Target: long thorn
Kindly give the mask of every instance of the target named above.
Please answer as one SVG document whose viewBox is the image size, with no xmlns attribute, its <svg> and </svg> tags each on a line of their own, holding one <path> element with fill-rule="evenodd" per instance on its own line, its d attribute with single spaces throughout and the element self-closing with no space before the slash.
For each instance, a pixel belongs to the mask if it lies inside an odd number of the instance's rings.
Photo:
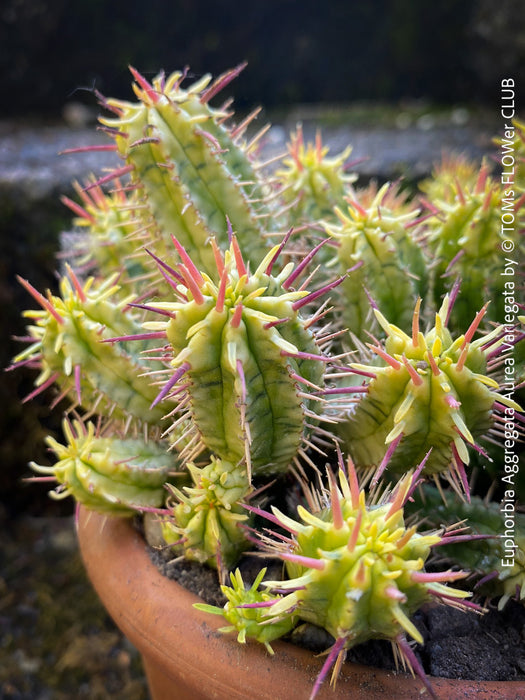
<svg viewBox="0 0 525 700">
<path fill-rule="evenodd" d="M 36 290 L 28 281 L 17 275 L 16 278 L 21 285 L 26 289 L 42 308 L 50 313 L 61 326 L 65 322 L 62 317 L 54 307 L 51 302 Z"/>
</svg>

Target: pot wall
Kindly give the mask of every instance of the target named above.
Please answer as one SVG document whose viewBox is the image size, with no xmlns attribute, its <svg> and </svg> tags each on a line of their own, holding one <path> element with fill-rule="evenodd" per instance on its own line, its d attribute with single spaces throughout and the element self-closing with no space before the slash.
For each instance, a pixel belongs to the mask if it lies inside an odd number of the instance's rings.
<svg viewBox="0 0 525 700">
<path fill-rule="evenodd" d="M 259 643 L 238 644 L 235 635 L 223 635 L 216 630 L 223 625 L 220 618 L 195 610 L 191 605 L 201 600 L 176 583 L 162 576 L 150 560 L 144 541 L 128 520 L 111 517 L 80 508 L 77 528 L 81 553 L 90 579 L 103 603 L 116 624 L 141 653 L 153 700 L 307 700 L 324 660 L 307 651 L 284 642 L 271 642 L 276 654 L 272 658 Z M 334 692 L 326 680 L 316 700 L 370 700 L 390 698 L 404 700 L 421 698 L 421 681 L 406 675 L 347 663 L 343 667 Z M 525 684 L 521 682 L 453 681 L 447 679 L 431 678 L 438 700 L 474 699 L 479 700 L 518 700 L 525 698 Z"/>
</svg>

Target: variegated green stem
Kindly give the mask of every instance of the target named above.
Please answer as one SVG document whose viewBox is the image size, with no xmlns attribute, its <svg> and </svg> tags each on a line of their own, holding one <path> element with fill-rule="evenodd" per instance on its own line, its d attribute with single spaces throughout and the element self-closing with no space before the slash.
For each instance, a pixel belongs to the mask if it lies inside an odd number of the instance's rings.
<svg viewBox="0 0 525 700">
<path fill-rule="evenodd" d="M 344 473 L 341 459 L 339 474 L 339 488 L 330 472 L 330 504 L 319 512 L 312 512 L 301 506 L 297 510 L 299 519 L 292 518 L 273 507 L 270 514 L 253 507 L 249 509 L 283 529 L 286 535 L 261 536 L 261 548 L 284 561 L 289 579 L 263 582 L 265 587 L 278 592 L 274 597 L 257 594 L 252 590 L 243 594 L 240 580 L 232 578 L 233 589 L 226 593 L 229 601 L 242 601 L 240 610 L 234 611 L 228 603 L 222 613 L 231 625 L 224 631 L 238 630 L 242 642 L 247 635 L 265 643 L 264 630 L 276 620 L 283 620 L 286 632 L 295 620 L 303 620 L 325 628 L 334 638 L 337 652 L 323 668 L 313 691 L 318 688 L 330 666 L 344 650 L 369 639 L 389 639 L 398 646 L 401 655 L 405 656 L 405 632 L 422 644 L 422 635 L 409 618 L 424 602 L 435 599 L 461 607 L 480 609 L 464 600 L 471 594 L 443 585 L 468 575 L 461 571 L 424 572 L 424 565 L 432 549 L 442 539 L 438 533 L 417 534 L 416 527 L 405 526 L 403 508 L 416 485 L 421 469 L 406 475 L 392 492 L 384 493 L 382 498 L 372 506 L 367 506 L 364 491 L 360 490 L 352 462 L 348 462 L 349 476 Z M 211 612 L 218 612 L 215 608 L 204 607 Z"/>
<path fill-rule="evenodd" d="M 220 77 L 210 86 L 210 75 L 184 89 L 181 85 L 186 74 L 176 72 L 167 78 L 159 76 L 150 84 L 134 70 L 135 91 L 139 99 L 138 104 L 109 99 L 105 104 L 119 116 L 102 120 L 116 140 L 118 152 L 128 165 L 121 172 L 129 173 L 142 201 L 144 226 L 150 226 L 152 242 L 159 256 L 170 255 L 169 236 L 174 234 L 190 252 L 198 268 L 212 276 L 217 272 L 213 254 L 206 242 L 213 234 L 222 248 L 228 245 L 228 219 L 238 232 L 247 258 L 259 260 L 267 247 L 263 233 L 274 229 L 271 219 L 272 210 L 265 200 L 269 192 L 261 183 L 250 154 L 251 144 L 243 145 L 241 141 L 247 124 L 229 130 L 223 123 L 231 115 L 223 110 L 211 108 L 208 103 L 212 96 L 238 72 L 234 70 Z"/>
<path fill-rule="evenodd" d="M 290 290 L 287 282 L 296 276 L 289 264 L 276 277 L 271 271 L 281 247 L 271 250 L 252 274 L 247 270 L 235 236 L 230 247 L 223 258 L 216 248 L 219 284 L 198 270 L 180 244 L 176 242 L 183 262 L 174 273 L 181 282 L 181 301 L 157 303 L 152 309 L 171 316 L 168 321 L 146 324 L 147 328 L 165 334 L 173 350 L 175 371 L 160 394 L 159 399 L 176 393 L 193 424 L 195 453 L 184 450 L 183 457 L 191 460 L 203 447 L 227 462 L 246 464 L 249 475 L 281 473 L 304 448 L 320 413 L 319 404 L 323 399 L 323 377 L 327 360 L 310 327 L 312 320 L 302 317 L 300 310 L 310 300 L 326 292 L 324 288 L 310 293 Z"/>
<path fill-rule="evenodd" d="M 183 552 L 186 558 L 213 566 L 223 573 L 237 562 L 240 555 L 250 545 L 244 531 L 238 526 L 250 524 L 250 518 L 242 504 L 249 495 L 251 489 L 245 468 L 212 457 L 210 463 L 201 469 L 191 463 L 187 464 L 194 486 L 181 489 L 169 487 L 171 498 L 168 506 L 171 514 L 162 520 L 162 534 L 166 543 Z"/>
<path fill-rule="evenodd" d="M 362 341 L 369 340 L 369 332 L 377 332 L 371 308 L 371 301 L 387 315 L 391 322 L 408 331 L 410 327 L 413 305 L 418 297 L 425 297 L 427 286 L 427 269 L 422 247 L 415 239 L 412 228 L 417 222 L 418 210 L 397 205 L 399 211 L 389 207 L 389 184 L 379 189 L 372 203 L 362 206 L 357 195 L 349 201 L 346 213 L 338 207 L 336 211 L 340 224 L 324 223 L 326 231 L 338 244 L 336 257 L 333 262 L 343 270 L 352 269 L 340 289 L 338 299 L 343 320 L 351 335 Z"/>
<path fill-rule="evenodd" d="M 141 210 L 143 208 L 136 192 L 127 193 L 124 187 L 117 181 L 115 188 L 111 193 L 105 194 L 100 186 L 87 182 L 87 189 L 75 183 L 75 189 L 82 203 L 81 205 L 67 197 L 61 199 L 76 215 L 74 222 L 84 234 L 71 254 L 71 261 L 77 269 L 88 270 L 100 278 L 106 279 L 119 273 L 119 293 L 121 297 L 136 296 L 147 286 L 152 274 L 156 272 L 154 264 L 143 248 L 144 241 L 148 241 L 147 230 L 141 231 L 143 219 Z"/>
<path fill-rule="evenodd" d="M 167 446 L 161 442 L 146 442 L 140 439 L 123 439 L 97 436 L 94 423 L 83 424 L 77 421 L 72 424 L 65 420 L 63 424 L 63 430 L 67 441 L 65 445 L 50 437 L 45 441 L 59 460 L 52 466 L 30 464 L 35 471 L 57 481 L 59 486 L 49 494 L 56 499 L 73 496 L 77 502 L 97 511 L 123 516 L 131 516 L 142 509 L 157 508 L 163 504 L 167 495 L 165 485 L 176 470 L 178 465 L 172 454 L 167 452 Z"/>
<path fill-rule="evenodd" d="M 357 179 L 356 174 L 346 172 L 346 162 L 352 150 L 350 146 L 333 158 L 328 156 L 328 147 L 322 145 L 320 131 L 316 133 L 315 143 L 304 143 L 302 127 L 299 125 L 291 138 L 288 148 L 289 156 L 282 161 L 282 165 L 275 173 L 282 191 L 282 197 L 286 205 L 287 221 L 290 226 L 307 225 L 317 225 L 320 220 L 334 220 L 334 206 L 344 207 L 345 202 L 344 197 L 353 194 L 352 185 Z"/>
<path fill-rule="evenodd" d="M 63 277 L 60 284 L 61 297 L 43 296 L 26 281 L 20 280 L 43 309 L 25 312 L 25 316 L 36 322 L 28 329 L 35 342 L 15 358 L 15 363 L 31 363 L 42 370 L 35 382 L 37 387 L 31 397 L 51 384 L 58 385 L 60 398 L 68 398 L 74 406 L 81 406 L 90 412 L 117 421 L 126 426 L 133 424 L 159 426 L 167 407 L 152 407 L 158 391 L 146 373 L 145 357 L 140 354 L 151 347 L 151 339 L 142 333 L 141 327 L 129 308 L 130 298 L 114 300 L 118 290 L 116 275 L 95 285 L 92 277 L 83 286 L 70 269 L 69 278 Z M 108 343 L 113 337 L 124 335 L 130 338 L 140 336 L 137 342 Z"/>
<path fill-rule="evenodd" d="M 426 205 L 434 215 L 427 223 L 429 231 L 428 244 L 435 263 L 432 267 L 434 304 L 438 306 L 446 292 L 450 292 L 456 279 L 461 279 L 461 292 L 450 319 L 451 329 L 463 328 L 468 321 L 473 309 L 480 308 L 489 298 L 491 302 L 487 314 L 487 320 L 502 324 L 505 320 L 511 291 L 513 297 L 519 297 L 520 284 L 515 273 L 525 254 L 525 248 L 518 221 L 525 199 L 509 195 L 500 184 L 490 177 L 488 165 L 484 162 L 473 184 L 470 172 L 465 173 L 463 183 L 454 172 L 452 183 Z M 504 254 L 511 243 L 513 254 Z M 442 172 L 442 177 L 453 176 L 447 172 Z"/>
<path fill-rule="evenodd" d="M 273 656 L 274 652 L 271 646 L 271 642 L 289 633 L 296 624 L 296 618 L 293 613 L 277 616 L 269 621 L 268 610 L 279 598 L 258 589 L 266 573 L 265 567 L 259 573 L 250 588 L 246 588 L 239 569 L 230 574 L 231 586 L 222 585 L 221 589 L 227 600 L 224 608 L 203 604 L 195 604 L 194 607 L 205 612 L 223 616 L 230 625 L 218 629 L 222 633 L 237 632 L 237 641 L 244 644 L 249 639 L 253 639 L 265 645 L 268 652 Z"/>
<path fill-rule="evenodd" d="M 463 466 L 469 463 L 469 448 L 480 449 L 474 441 L 488 432 L 495 423 L 496 412 L 503 406 L 519 412 L 520 408 L 512 399 L 498 392 L 498 383 L 486 374 L 490 355 L 497 355 L 503 344 L 501 329 L 496 327 L 490 334 L 472 340 L 487 307 L 478 313 L 465 334 L 453 339 L 446 327 L 451 302 L 447 296 L 440 311 L 436 316 L 434 327 L 424 335 L 419 329 L 419 302 L 414 311 L 411 337 L 390 323 L 376 310 L 376 317 L 387 335 L 384 346 L 368 345 L 379 358 L 379 364 L 352 364 L 354 371 L 367 377 L 365 393 L 338 429 L 358 466 L 377 469 L 374 479 L 378 479 L 386 468 L 393 472 L 405 472 L 408 465 L 415 465 L 426 457 L 425 474 L 446 473 L 458 491 L 463 490 L 468 494 L 468 480 Z"/>
<path fill-rule="evenodd" d="M 341 471 L 339 475 L 341 492 L 332 482 L 332 505 L 318 513 L 312 513 L 300 506 L 297 511 L 301 521 L 291 519 L 273 508 L 274 520 L 289 532 L 293 543 L 275 541 L 270 549 L 286 563 L 289 580 L 266 582 L 267 587 L 290 592 L 270 608 L 271 615 L 295 607 L 299 618 L 324 627 L 335 639 L 345 636 L 349 647 L 377 636 L 394 640 L 403 629 L 422 644 L 421 635 L 410 621 L 410 615 L 434 595 L 451 595 L 460 600 L 469 596 L 466 592 L 446 588 L 440 583 L 462 578 L 467 574 L 449 571 L 442 574 L 424 574 L 423 567 L 432 547 L 442 539 L 437 533 L 418 535 L 416 529 L 404 526 L 403 505 L 414 484 L 412 471 L 401 480 L 393 494 L 388 494 L 382 503 L 370 508 L 366 506 L 364 492 L 358 490 L 355 474 L 350 483 Z"/>
<path fill-rule="evenodd" d="M 498 608 L 502 609 L 508 600 L 515 597 L 525 603 L 525 514 L 516 511 L 515 499 L 503 499 L 501 503 L 490 502 L 473 495 L 469 503 L 460 499 L 453 493 L 444 494 L 431 485 L 425 485 L 414 493 L 414 502 L 408 505 L 407 512 L 416 514 L 421 521 L 432 528 L 449 527 L 459 522 L 463 522 L 473 536 L 486 535 L 490 537 L 454 542 L 454 536 L 448 538 L 448 544 L 438 548 L 437 555 L 445 558 L 455 564 L 466 568 L 478 575 L 477 593 L 486 596 L 499 598 Z"/>
</svg>

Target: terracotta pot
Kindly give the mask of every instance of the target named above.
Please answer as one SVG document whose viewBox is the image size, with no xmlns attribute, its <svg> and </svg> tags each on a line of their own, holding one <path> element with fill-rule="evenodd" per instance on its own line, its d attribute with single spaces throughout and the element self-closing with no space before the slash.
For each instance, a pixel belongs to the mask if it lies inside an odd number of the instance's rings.
<svg viewBox="0 0 525 700">
<path fill-rule="evenodd" d="M 272 658 L 259 643 L 238 644 L 234 635 L 224 635 L 217 632 L 221 618 L 197 611 L 191 605 L 199 599 L 174 582 L 163 577 L 150 560 L 143 540 L 128 521 L 97 514 L 80 508 L 78 535 L 81 552 L 89 577 L 103 603 L 119 628 L 141 653 L 153 700 L 307 700 L 323 661 L 308 651 L 283 642 L 271 643 L 276 653 Z M 346 663 L 341 673 L 334 692 L 326 681 L 318 695 L 318 700 L 335 700 L 342 698 L 357 700 L 421 698 L 421 682 L 406 675 Z M 456 700 L 467 698 L 516 700 L 525 698 L 525 683 L 519 682 L 454 681 L 434 677 L 431 682 L 439 699 Z"/>
</svg>

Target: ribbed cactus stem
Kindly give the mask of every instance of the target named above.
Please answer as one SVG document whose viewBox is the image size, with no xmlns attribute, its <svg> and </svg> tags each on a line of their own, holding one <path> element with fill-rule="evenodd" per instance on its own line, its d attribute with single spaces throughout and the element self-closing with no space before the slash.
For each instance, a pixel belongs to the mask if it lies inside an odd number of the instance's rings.
<svg viewBox="0 0 525 700">
<path fill-rule="evenodd" d="M 133 190 L 129 193 L 117 179 L 111 193 L 106 194 L 99 185 L 88 182 L 87 189 L 74 182 L 74 188 L 81 201 L 81 205 L 67 197 L 61 197 L 62 201 L 76 216 L 73 222 L 83 234 L 74 248 L 71 255 L 77 269 L 96 271 L 97 276 L 104 278 L 120 273 L 119 280 L 120 294 L 127 297 L 130 293 L 137 295 L 149 282 L 155 267 L 142 248 L 142 242 L 148 240 L 148 232 L 152 224 L 144 224 L 140 213 L 143 207 L 137 193 Z"/>
<path fill-rule="evenodd" d="M 57 500 L 72 496 L 78 502 L 94 510 L 120 516 L 131 516 L 142 510 L 161 506 L 165 498 L 165 485 L 178 466 L 174 457 L 168 453 L 165 444 L 139 439 L 120 439 L 98 435 L 93 423 L 84 424 L 79 421 L 70 422 L 66 419 L 62 425 L 67 444 L 62 444 L 50 436 L 45 441 L 58 459 L 52 467 L 30 463 L 33 470 L 58 482 L 57 488 L 49 494 Z"/>
<path fill-rule="evenodd" d="M 473 309 L 481 307 L 486 299 L 491 299 L 486 321 L 502 323 L 506 313 L 506 277 L 501 274 L 505 257 L 502 253 L 507 245 L 506 240 L 511 241 L 513 253 L 509 258 L 517 262 L 525 253 L 519 224 L 525 201 L 504 189 L 498 179 L 491 177 L 489 163 L 485 161 L 474 171 L 472 165 L 455 168 L 457 161 L 449 160 L 438 171 L 432 181 L 423 183 L 422 187 L 429 192 L 429 199 L 423 202 L 434 215 L 427 220 L 429 250 L 435 262 L 432 269 L 434 305 L 439 305 L 444 295 L 449 292 L 457 279 L 461 280 L 461 293 L 454 307 L 450 325 L 454 329 L 462 328 L 468 321 Z M 506 226 L 501 221 L 511 221 L 516 225 Z"/>
<path fill-rule="evenodd" d="M 181 87 L 187 73 L 176 72 L 166 78 L 162 73 L 150 83 L 137 70 L 132 70 L 138 103 L 107 99 L 106 105 L 119 116 L 101 120 L 115 140 L 119 154 L 127 164 L 113 175 L 129 174 L 142 204 L 141 214 L 144 225 L 153 224 L 149 236 L 159 255 L 172 255 L 168 237 L 173 233 L 190 252 L 198 267 L 210 275 L 217 273 L 211 248 L 206 243 L 210 236 L 215 236 L 224 249 L 228 244 L 227 216 L 238 232 L 246 255 L 251 259 L 260 259 L 266 248 L 263 232 L 274 230 L 272 207 L 265 201 L 269 192 L 260 181 L 251 152 L 255 144 L 243 144 L 242 139 L 248 123 L 229 128 L 224 123 L 232 115 L 224 109 L 215 109 L 208 105 L 213 96 L 227 85 L 241 70 L 241 66 L 219 77 L 213 84 L 209 75 L 186 87 Z"/>
<path fill-rule="evenodd" d="M 427 475 L 446 474 L 457 491 L 470 492 L 465 467 L 470 461 L 469 448 L 482 451 L 475 440 L 489 434 L 501 405 L 519 411 L 520 407 L 510 398 L 498 392 L 499 385 L 487 372 L 489 354 L 501 352 L 503 342 L 501 328 L 496 328 L 490 333 L 474 340 L 475 333 L 486 312 L 486 305 L 478 312 L 465 333 L 454 339 L 446 327 L 450 312 L 450 300 L 448 295 L 435 319 L 435 326 L 424 335 L 420 330 L 420 302 L 415 303 L 410 336 L 390 322 L 377 309 L 373 311 L 386 336 L 385 345 L 369 344 L 369 348 L 384 364 L 352 364 L 353 369 L 360 375 L 365 372 L 374 375 L 365 383 L 366 391 L 352 408 L 347 419 L 338 428 L 358 466 L 376 469 L 374 480 L 378 481 L 385 469 L 394 472 L 404 472 L 408 464 L 416 464 L 428 455 L 424 471 Z"/>
<path fill-rule="evenodd" d="M 408 207 L 389 194 L 392 186 L 387 183 L 376 194 L 371 202 L 361 202 L 359 193 L 347 198 L 346 207 L 336 207 L 337 221 L 324 223 L 324 228 L 337 245 L 336 252 L 333 262 L 341 269 L 353 269 L 340 289 L 338 299 L 343 319 L 351 335 L 364 342 L 369 339 L 368 333 L 376 329 L 375 321 L 370 312 L 370 298 L 397 326 L 409 331 L 413 306 L 417 297 L 425 297 L 427 286 L 427 273 L 422 249 L 413 230 L 417 226 L 419 210 Z"/>
<path fill-rule="evenodd" d="M 191 459 L 204 448 L 227 462 L 244 464 L 249 476 L 282 472 L 304 448 L 320 414 L 325 368 L 328 361 L 301 311 L 304 306 L 332 288 L 333 284 L 311 292 L 289 290 L 286 283 L 293 271 L 293 265 L 288 263 L 278 275 L 273 272 L 281 246 L 276 246 L 266 254 L 254 272 L 250 272 L 235 235 L 231 234 L 230 248 L 224 255 L 214 243 L 209 246 L 215 261 L 217 282 L 199 269 L 180 242 L 173 240 L 181 261 L 169 274 L 177 281 L 178 301 L 155 302 L 151 308 L 169 316 L 168 320 L 144 324 L 149 331 L 163 333 L 173 352 L 173 372 L 158 396 L 162 399 L 173 397 L 191 413 L 195 442 L 191 444 L 194 452 L 185 451 L 183 457 Z"/>
<path fill-rule="evenodd" d="M 415 526 L 406 527 L 403 508 L 417 485 L 421 469 L 406 474 L 391 492 L 387 492 L 372 506 L 367 505 L 364 491 L 360 490 L 353 464 L 349 459 L 346 473 L 340 461 L 338 484 L 333 476 L 329 477 L 329 504 L 318 513 L 298 505 L 298 519 L 291 518 L 272 506 L 271 513 L 249 508 L 285 530 L 286 536 L 261 537 L 261 548 L 284 561 L 289 579 L 263 582 L 270 593 L 275 588 L 274 600 L 267 599 L 256 607 L 259 618 L 251 620 L 250 636 L 258 639 L 258 632 L 275 619 L 306 621 L 325 628 L 335 640 L 312 692 L 314 697 L 331 667 L 351 647 L 372 638 L 390 639 L 409 663 L 411 659 L 404 654 L 405 633 L 422 644 L 422 635 L 409 617 L 425 602 L 434 599 L 461 607 L 480 609 L 464 600 L 471 594 L 444 585 L 468 576 L 464 571 L 426 572 L 423 567 L 433 547 L 442 541 L 438 532 L 418 534 Z M 234 629 L 246 631 L 247 627 L 240 613 L 233 617 L 227 605 L 223 613 Z M 431 687 L 420 668 L 425 685 Z M 218 609 L 205 607 L 213 613 Z"/>
<path fill-rule="evenodd" d="M 237 632 L 237 642 L 244 644 L 249 639 L 253 639 L 265 645 L 267 651 L 273 656 L 274 652 L 271 646 L 271 641 L 280 638 L 292 630 L 296 621 L 293 615 L 288 615 L 281 618 L 277 617 L 271 620 L 271 624 L 268 624 L 268 611 L 277 598 L 259 589 L 266 573 L 265 567 L 259 573 L 251 586 L 247 589 L 239 569 L 230 574 L 231 585 L 222 585 L 221 589 L 227 600 L 224 608 L 203 604 L 195 604 L 194 608 L 217 615 L 222 615 L 230 624 L 219 629 L 221 633 Z"/>
<path fill-rule="evenodd" d="M 290 225 L 315 224 L 321 219 L 334 219 L 334 206 L 343 206 L 345 196 L 353 193 L 352 186 L 358 175 L 348 172 L 348 159 L 352 150 L 350 145 L 336 156 L 328 156 L 329 148 L 322 143 L 321 132 L 316 132 L 315 141 L 305 143 L 302 126 L 298 125 L 295 133 L 291 134 L 287 157 L 282 160 L 281 166 L 275 174 L 282 189 L 282 197 L 286 205 L 287 220 Z"/>
<path fill-rule="evenodd" d="M 99 283 L 90 277 L 84 284 L 79 281 L 72 269 L 68 268 L 68 275 L 60 280 L 60 296 L 42 295 L 26 280 L 19 280 L 40 306 L 41 310 L 25 312 L 25 316 L 35 322 L 28 329 L 34 342 L 14 359 L 14 363 L 29 362 L 40 369 L 31 397 L 51 384 L 57 384 L 60 398 L 68 398 L 73 404 L 102 415 L 125 424 L 159 426 L 166 408 L 150 408 L 158 392 L 150 379 L 143 375 L 146 370 L 145 360 L 141 352 L 151 348 L 152 334 L 142 334 L 140 324 L 130 305 L 132 297 L 120 298 L 116 282 L 118 273 Z M 116 336 L 142 341 L 133 343 L 108 342 Z"/>
<path fill-rule="evenodd" d="M 162 519 L 162 531 L 165 542 L 184 554 L 186 558 L 208 564 L 218 569 L 222 577 L 237 561 L 241 553 L 248 548 L 249 542 L 243 529 L 239 525 L 249 525 L 251 518 L 242 505 L 249 496 L 251 489 L 245 469 L 212 456 L 210 463 L 201 468 L 192 463 L 187 465 L 194 484 L 180 489 L 173 486 L 169 487 L 168 515 Z"/>
</svg>

